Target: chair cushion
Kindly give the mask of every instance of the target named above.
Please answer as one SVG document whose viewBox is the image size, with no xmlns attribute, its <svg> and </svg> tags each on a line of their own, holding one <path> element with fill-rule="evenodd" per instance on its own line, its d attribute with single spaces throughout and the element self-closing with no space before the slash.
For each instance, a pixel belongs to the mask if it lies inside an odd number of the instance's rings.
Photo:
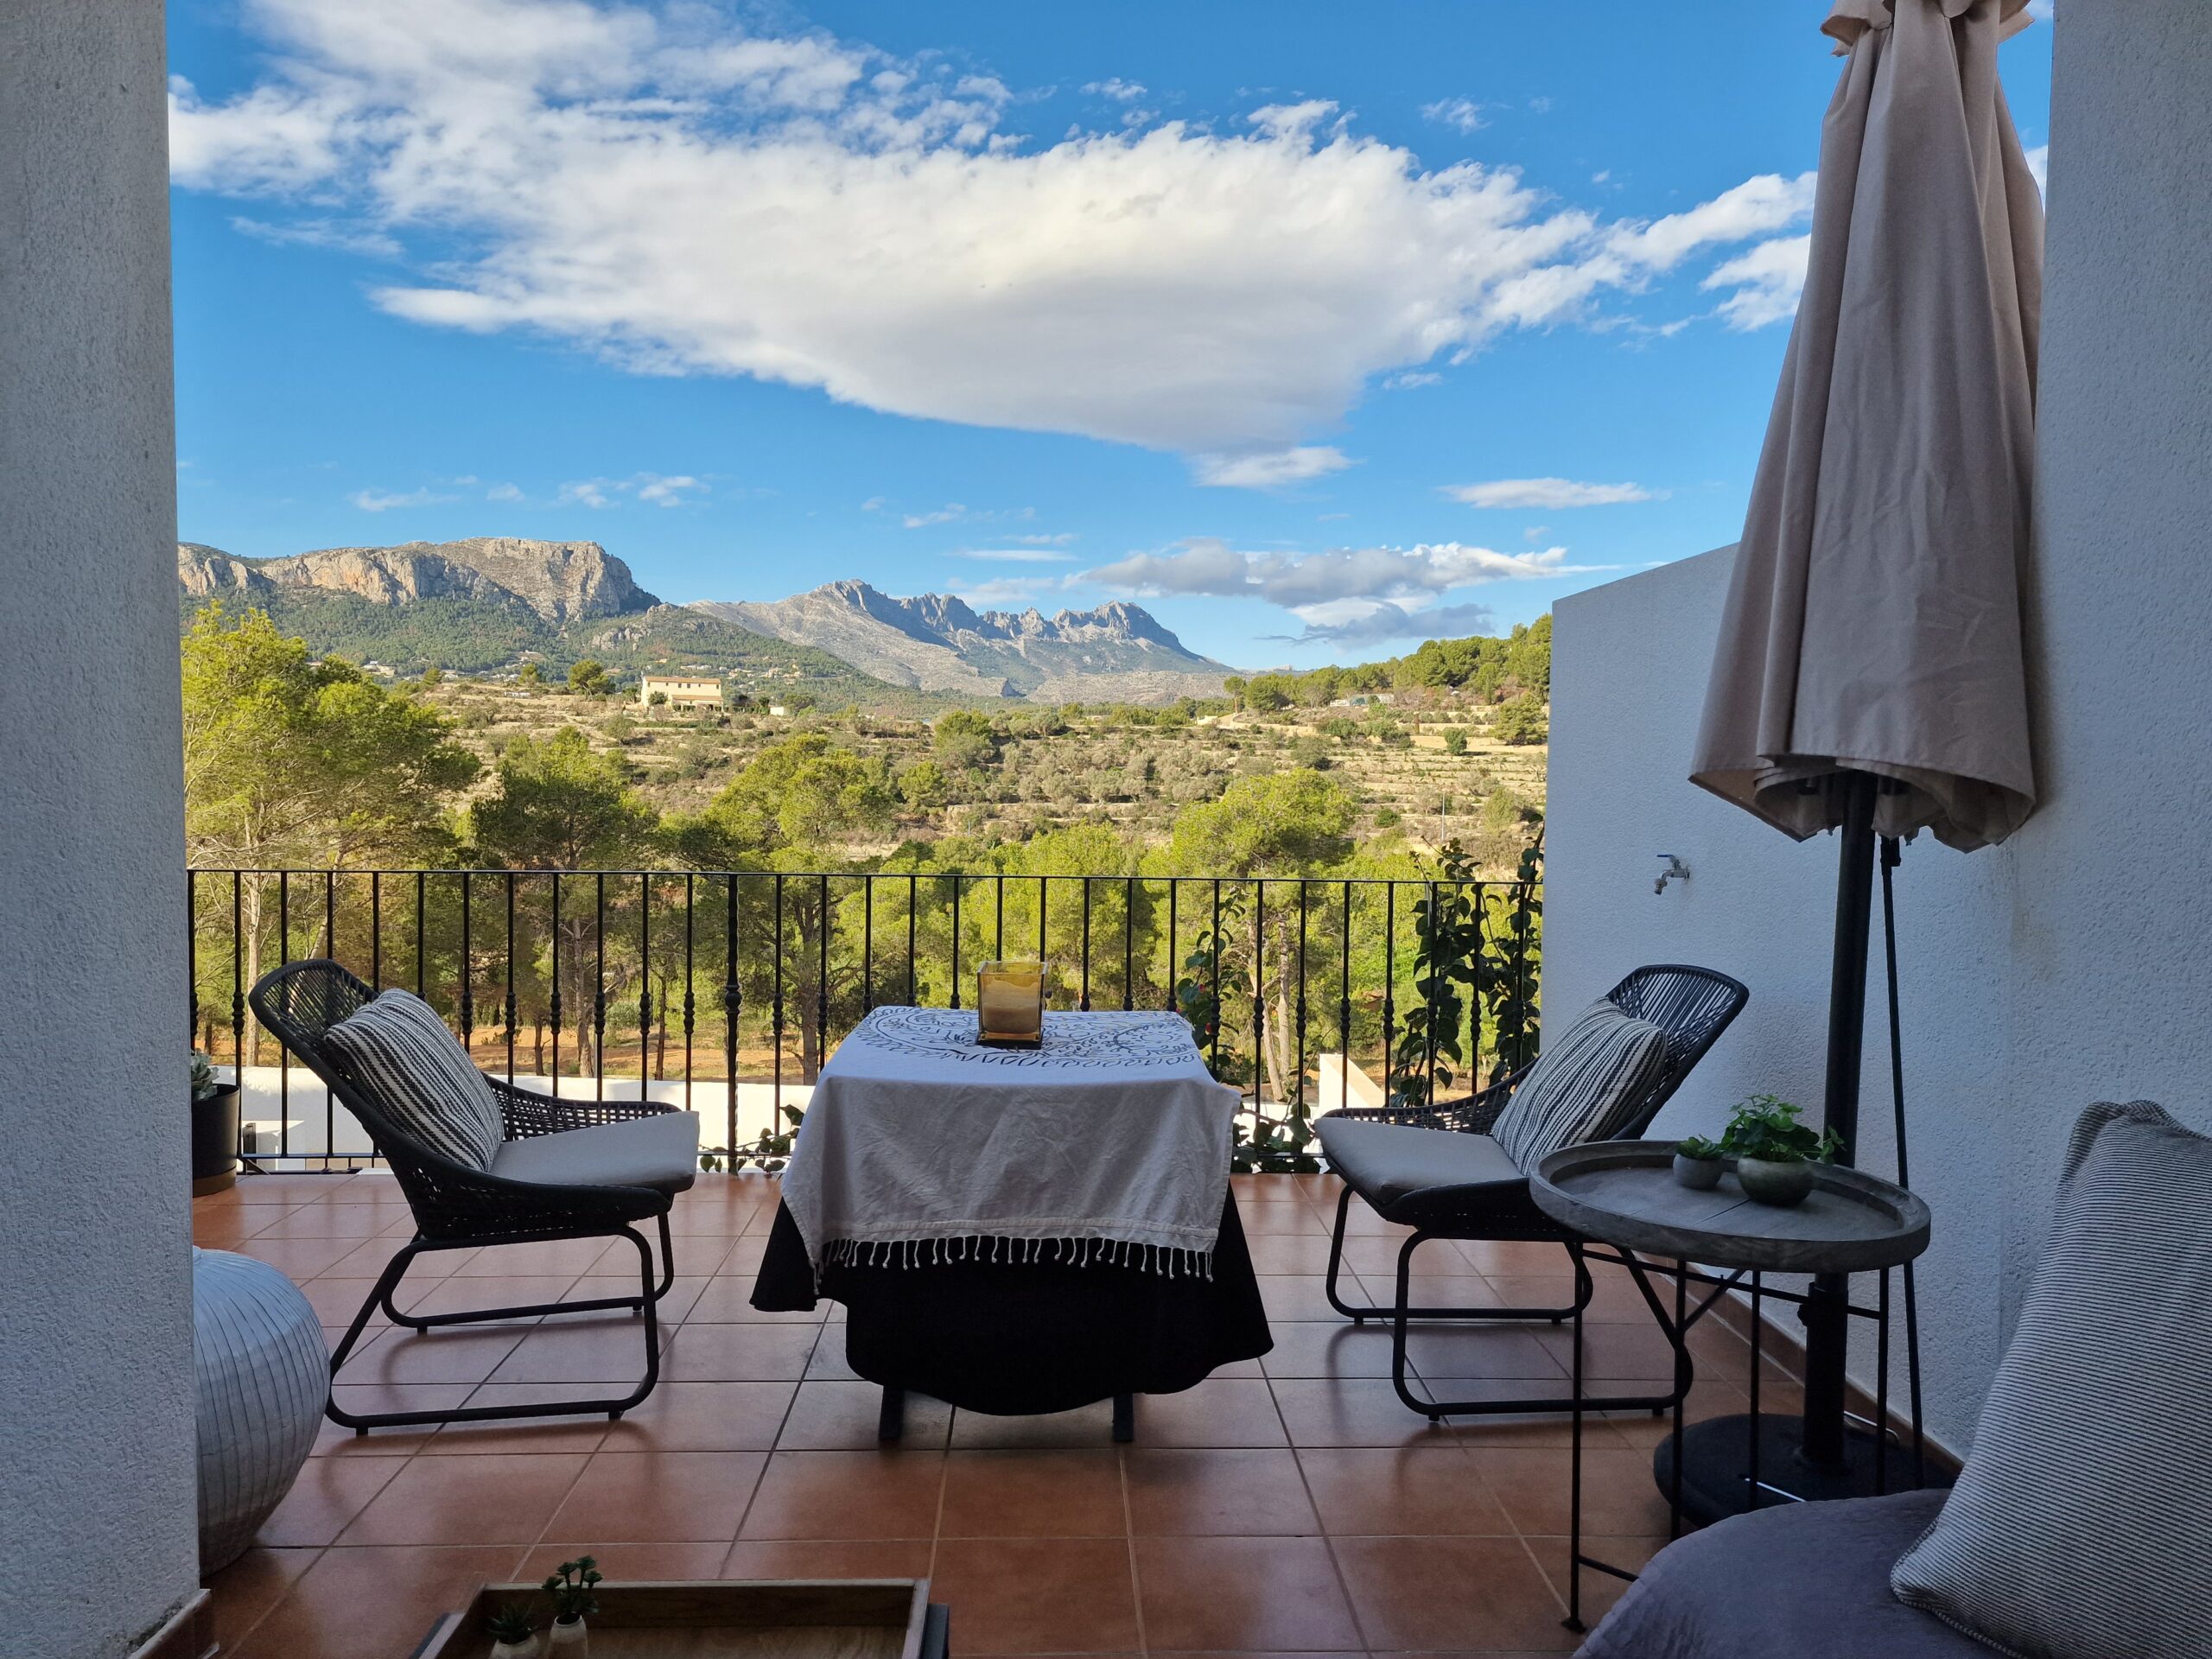
<svg viewBox="0 0 2212 1659">
<path fill-rule="evenodd" d="M 1525 1198 L 1527 1179 L 1490 1135 L 1324 1116 L 1315 1125 L 1329 1166 L 1385 1220 L 1418 1227 L 1457 1217 L 1491 1199 L 1516 1203 Z"/>
<path fill-rule="evenodd" d="M 2212 1140 L 2185 1129 L 2154 1104 L 2093 1105 L 2077 1122 L 2062 1178 L 2053 1228 L 2018 1322 L 1987 1395 L 1961 1478 L 1935 1522 L 1895 1567 L 1891 1582 L 1898 1597 L 2006 1651 L 2040 1659 L 2122 1659 L 2128 1655 L 2204 1653 L 2212 1624 L 2212 1466 L 2204 1415 L 2212 1385 Z"/>
<path fill-rule="evenodd" d="M 439 1014 L 421 999 L 404 990 L 387 989 L 325 1033 L 322 1041 L 339 1056 L 362 1088 L 402 1131 L 431 1151 L 466 1167 L 488 1168 L 503 1135 L 503 1116 L 488 1084 Z"/>
<path fill-rule="evenodd" d="M 1544 1044 L 1541 1053 L 1492 1126 L 1493 1135 L 1519 1170 L 1533 1171 L 1544 1156 L 1564 1147 L 1609 1137 L 1623 1128 L 1661 1077 L 1667 1061 L 1667 1034 L 1661 1027 L 1629 1014 L 1608 1000 L 1600 999 Z"/>
<path fill-rule="evenodd" d="M 1990 1659 L 1989 1649 L 1923 1612 L 1902 1605 L 1888 1592 L 1889 1567 L 1942 1504 L 1940 1492 L 1916 1491 L 1861 1500 L 1784 1505 L 1724 1520 L 1670 1544 L 1651 1560 L 1580 1650 L 1576 1659 Z M 1595 1575 L 1585 1575 L 1586 1599 Z"/>
<path fill-rule="evenodd" d="M 690 1188 L 697 1171 L 701 1121 L 695 1111 L 677 1111 L 515 1140 L 502 1143 L 490 1166 L 492 1173 L 505 1179 L 556 1185 L 642 1185 L 672 1194 Z"/>
</svg>

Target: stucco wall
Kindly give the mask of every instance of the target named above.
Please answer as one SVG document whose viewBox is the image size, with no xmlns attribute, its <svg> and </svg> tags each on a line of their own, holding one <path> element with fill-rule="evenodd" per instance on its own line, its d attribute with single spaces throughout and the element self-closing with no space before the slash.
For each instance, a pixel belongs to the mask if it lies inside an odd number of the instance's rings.
<svg viewBox="0 0 2212 1659">
<path fill-rule="evenodd" d="M 1915 844 L 1898 875 L 1901 966 L 1915 1182 L 1934 1207 L 1935 1240 L 1922 1277 L 1932 1427 L 1963 1447 L 2034 1264 L 2068 1126 L 2090 1100 L 2149 1096 L 2207 1132 L 2212 1126 L 2212 46 L 2200 0 L 2139 0 L 2126 7 L 2072 7 L 2057 22 L 2032 605 L 2044 808 L 2007 846 L 1970 856 Z M 1670 958 L 1707 963 L 1745 979 L 1754 1001 L 1657 1127 L 1661 1134 L 1712 1128 L 1735 1098 L 1758 1089 L 1819 1102 L 1835 858 L 1832 837 L 1797 845 L 1686 783 L 1688 760 L 1732 555 L 1725 549 L 1575 596 L 1556 610 L 1545 995 L 1554 1017 L 1591 998 L 1635 962 Z M 1887 1057 L 1877 957 L 1861 1110 L 1864 1162 L 1889 1169 Z M 1694 875 L 1655 897 L 1660 851 L 1681 854 Z"/>
<path fill-rule="evenodd" d="M 181 797 L 162 11 L 152 0 L 11 0 L 0 9 L 0 588 L 7 605 L 0 673 L 0 1644 L 12 1659 L 100 1659 L 129 1652 L 196 1584 L 185 1093 Z M 90 1145 L 69 1079 L 89 1042 L 132 1108 L 127 1133 Z"/>
</svg>

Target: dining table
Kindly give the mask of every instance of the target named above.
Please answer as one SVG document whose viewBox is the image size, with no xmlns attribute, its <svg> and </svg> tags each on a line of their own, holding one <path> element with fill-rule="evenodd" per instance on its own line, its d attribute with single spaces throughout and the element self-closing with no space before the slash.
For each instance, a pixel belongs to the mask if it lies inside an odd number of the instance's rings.
<svg viewBox="0 0 2212 1659">
<path fill-rule="evenodd" d="M 909 1391 L 993 1416 L 1058 1413 L 1112 1400 L 1116 1440 L 1134 1438 L 1135 1396 L 1185 1391 L 1223 1366 L 1269 1352 L 1273 1344 L 1230 1179 L 1238 1094 L 1212 1078 L 1184 1017 L 1169 1011 L 1047 1011 L 1034 1047 L 985 1044 L 972 1010 L 885 1006 L 870 1010 L 823 1066 L 796 1134 L 751 1302 L 760 1312 L 811 1312 L 823 1298 L 843 1306 L 847 1366 L 884 1390 L 880 1433 L 897 1439 Z"/>
</svg>

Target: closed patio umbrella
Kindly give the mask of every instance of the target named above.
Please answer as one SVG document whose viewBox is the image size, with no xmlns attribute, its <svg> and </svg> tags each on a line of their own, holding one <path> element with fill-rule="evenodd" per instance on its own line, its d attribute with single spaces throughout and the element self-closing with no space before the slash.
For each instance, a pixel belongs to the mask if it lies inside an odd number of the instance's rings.
<svg viewBox="0 0 2212 1659">
<path fill-rule="evenodd" d="M 1692 779 L 1798 839 L 1833 827 L 1841 831 L 1825 1106 L 1849 1158 L 1855 1140 L 1874 841 L 1927 831 L 1967 851 L 2004 840 L 2035 808 L 2021 618 L 2021 567 L 2027 553 L 2043 222 L 2041 199 L 2006 108 L 1996 67 L 1999 41 L 2029 22 L 2024 0 L 1837 0 L 1822 28 L 1848 58 L 1824 123 L 1807 276 L 1746 514 L 1694 753 Z M 1840 1496 L 1857 1487 L 1843 1427 L 1844 1283 L 1818 1282 L 1807 1309 L 1808 1383 L 1800 1464 L 1810 1466 L 1803 1496 Z"/>
</svg>

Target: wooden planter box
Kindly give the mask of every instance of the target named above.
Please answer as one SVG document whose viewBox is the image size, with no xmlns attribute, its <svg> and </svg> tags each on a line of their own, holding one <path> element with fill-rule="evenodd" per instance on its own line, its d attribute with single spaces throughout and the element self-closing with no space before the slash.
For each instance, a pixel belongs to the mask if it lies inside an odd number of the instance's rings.
<svg viewBox="0 0 2212 1659">
<path fill-rule="evenodd" d="M 592 1659 L 947 1659 L 947 1611 L 928 1603 L 928 1580 L 601 1583 L 594 1591 L 601 1610 L 588 1619 Z M 518 1601 L 542 1610 L 545 1601 L 536 1583 L 485 1584 L 465 1611 L 443 1617 L 416 1654 L 416 1659 L 484 1659 L 492 1644 L 484 1619 L 499 1607 Z"/>
</svg>

